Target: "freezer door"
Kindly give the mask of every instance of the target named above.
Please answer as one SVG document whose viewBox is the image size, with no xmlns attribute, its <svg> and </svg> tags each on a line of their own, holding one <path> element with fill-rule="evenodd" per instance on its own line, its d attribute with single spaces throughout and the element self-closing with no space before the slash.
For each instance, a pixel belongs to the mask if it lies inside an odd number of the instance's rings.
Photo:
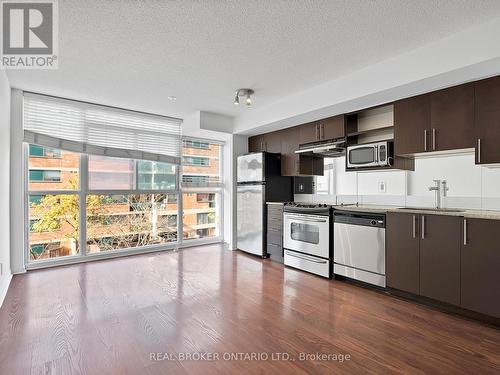
<svg viewBox="0 0 500 375">
<path fill-rule="evenodd" d="M 237 187 L 237 245 L 238 249 L 261 256 L 264 255 L 263 247 L 264 225 L 264 185 L 243 185 Z"/>
<path fill-rule="evenodd" d="M 252 182 L 263 182 L 265 177 L 264 172 L 264 153 L 252 153 L 245 155 L 239 156 L 237 160 L 237 183 Z"/>
</svg>

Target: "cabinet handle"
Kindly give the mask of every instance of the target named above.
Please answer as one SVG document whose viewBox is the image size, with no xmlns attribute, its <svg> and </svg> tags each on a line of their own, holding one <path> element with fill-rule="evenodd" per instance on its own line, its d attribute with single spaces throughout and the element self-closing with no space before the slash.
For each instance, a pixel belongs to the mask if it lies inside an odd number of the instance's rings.
<svg viewBox="0 0 500 375">
<path fill-rule="evenodd" d="M 413 238 L 416 238 L 416 217 L 414 214 L 413 217 L 412 228 L 413 234 Z"/>
<path fill-rule="evenodd" d="M 477 143 L 477 157 L 478 163 L 481 163 L 481 140 L 482 139 L 478 138 Z"/>
<path fill-rule="evenodd" d="M 319 140 L 320 139 L 319 132 L 319 124 L 316 124 L 316 140 Z"/>
<path fill-rule="evenodd" d="M 432 130 L 432 150 L 435 150 L 436 148 L 436 130 L 434 127 Z"/>
<path fill-rule="evenodd" d="M 427 151 L 427 131 L 428 130 L 424 129 L 424 151 Z"/>
<path fill-rule="evenodd" d="M 425 239 L 425 217 L 426 216 L 422 215 L 421 230 L 421 239 Z"/>
<path fill-rule="evenodd" d="M 465 218 L 463 224 L 464 225 L 463 229 L 464 233 L 463 238 L 463 244 L 466 245 L 467 245 L 467 221 Z"/>
<path fill-rule="evenodd" d="M 320 127 L 320 137 L 322 141 L 324 138 L 324 124 L 321 124 Z"/>
</svg>

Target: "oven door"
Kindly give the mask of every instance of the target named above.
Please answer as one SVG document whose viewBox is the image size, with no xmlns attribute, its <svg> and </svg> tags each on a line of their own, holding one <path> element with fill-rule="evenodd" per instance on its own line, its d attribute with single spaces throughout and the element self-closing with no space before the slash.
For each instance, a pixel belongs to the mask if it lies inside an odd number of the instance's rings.
<svg viewBox="0 0 500 375">
<path fill-rule="evenodd" d="M 347 166 L 352 168 L 361 167 L 365 167 L 378 166 L 378 145 L 366 145 L 364 146 L 358 146 L 348 147 L 347 154 Z"/>
<path fill-rule="evenodd" d="M 324 258 L 329 258 L 330 254 L 329 238 L 330 236 L 330 227 L 329 216 L 289 213 L 284 213 L 284 229 L 283 233 L 284 239 L 284 248 Z"/>
</svg>

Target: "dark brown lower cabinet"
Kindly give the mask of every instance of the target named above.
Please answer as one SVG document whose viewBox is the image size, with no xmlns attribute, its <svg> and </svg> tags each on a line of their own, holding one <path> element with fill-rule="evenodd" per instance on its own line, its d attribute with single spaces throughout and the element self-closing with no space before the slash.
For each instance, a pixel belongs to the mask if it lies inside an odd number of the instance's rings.
<svg viewBox="0 0 500 375">
<path fill-rule="evenodd" d="M 451 304 L 456 305 L 460 305 L 460 250 L 461 218 L 452 216 L 430 215 L 420 215 L 420 295 Z"/>
<path fill-rule="evenodd" d="M 419 263 L 420 262 L 419 225 L 419 215 L 406 214 L 402 213 L 388 213 L 386 221 L 386 282 L 388 287 L 419 295 L 420 288 Z"/>
<path fill-rule="evenodd" d="M 500 318 L 500 220 L 470 219 L 462 219 L 464 235 L 461 250 L 461 307 L 498 318 Z"/>
</svg>

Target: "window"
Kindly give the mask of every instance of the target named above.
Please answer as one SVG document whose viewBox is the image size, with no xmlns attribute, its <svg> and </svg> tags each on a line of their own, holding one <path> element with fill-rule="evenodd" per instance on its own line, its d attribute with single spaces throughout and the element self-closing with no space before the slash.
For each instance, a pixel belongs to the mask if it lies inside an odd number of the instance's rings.
<svg viewBox="0 0 500 375">
<path fill-rule="evenodd" d="M 32 182 L 60 182 L 61 180 L 61 171 L 57 170 L 40 170 L 32 169 L 29 173 L 29 180 Z"/>
<path fill-rule="evenodd" d="M 176 166 L 172 164 L 142 160 L 136 160 L 103 156 L 89 155 L 89 190 L 175 190 L 177 182 L 176 171 Z"/>
<path fill-rule="evenodd" d="M 334 158 L 324 158 L 324 172 L 323 176 L 315 176 L 315 186 L 316 194 L 333 195 L 335 194 L 335 183 L 334 162 Z"/>
<path fill-rule="evenodd" d="M 210 212 L 205 212 L 203 213 L 198 213 L 197 216 L 197 224 L 200 225 L 209 224 L 213 224 L 215 221 L 215 217 L 214 213 Z"/>
<path fill-rule="evenodd" d="M 58 158 L 31 156 L 32 147 L 31 143 L 28 147 L 28 175 L 29 179 L 28 190 L 32 191 L 79 190 L 80 166 L 80 154 L 67 151 L 51 149 L 51 152 L 58 155 Z"/>
<path fill-rule="evenodd" d="M 209 150 L 210 148 L 210 143 L 193 140 L 184 140 L 183 143 L 183 147 L 186 148 L 202 149 Z"/>
<path fill-rule="evenodd" d="M 209 207 L 215 207 L 215 198 L 216 194 L 214 193 L 198 193 L 196 197 L 198 203 L 209 203 Z"/>
<path fill-rule="evenodd" d="M 63 194 L 57 195 L 45 194 L 45 195 L 29 195 L 29 212 L 30 224 L 29 242 L 30 252 L 30 261 L 62 256 L 77 255 L 79 252 L 79 196 L 76 194 Z"/>
<path fill-rule="evenodd" d="M 37 145 L 31 144 L 29 146 L 29 156 L 31 157 L 35 157 L 56 158 L 60 158 L 61 156 L 61 151 L 56 149 Z"/>
<path fill-rule="evenodd" d="M 176 189 L 176 167 L 172 164 L 147 161 L 137 161 L 137 169 L 138 189 L 145 190 L 172 190 Z"/>
<path fill-rule="evenodd" d="M 187 166 L 209 166 L 211 160 L 207 157 L 203 157 L 187 156 L 188 157 L 183 157 L 183 164 Z"/>
<path fill-rule="evenodd" d="M 154 161 L 119 158 L 109 156 L 80 154 L 63 150 L 51 150 L 60 158 L 40 157 L 41 149 L 30 144 L 26 146 L 28 186 L 27 201 L 29 205 L 27 221 L 29 228 L 27 249 L 29 262 L 72 256 L 87 255 L 148 247 L 154 245 L 168 245 L 184 240 L 208 238 L 218 240 L 220 233 L 221 185 L 213 182 L 221 180 L 220 159 L 221 145 L 208 143 L 208 148 L 189 148 L 211 156 L 188 156 L 196 160 L 210 160 L 207 172 L 193 175 L 200 185 L 185 187 L 183 192 L 178 192 L 178 165 Z M 183 210 L 180 219 L 184 229 L 182 235 L 178 234 L 179 210 L 178 199 L 183 199 Z M 79 206 L 85 204 L 85 218 L 81 217 L 83 209 Z M 81 222 L 86 230 L 79 230 Z M 200 165 L 184 167 L 200 168 Z M 217 167 L 213 168 L 212 159 Z"/>
<path fill-rule="evenodd" d="M 182 170 L 183 227 L 183 240 L 206 239 L 204 238 L 215 239 L 221 235 L 221 215 L 222 179 L 221 164 L 222 146 L 218 143 L 193 140 L 184 140 L 183 144 L 182 163 L 183 161 Z"/>
<path fill-rule="evenodd" d="M 87 253 L 93 253 L 146 246 L 156 244 L 162 244 L 177 241 L 177 223 L 175 218 L 175 225 L 172 225 L 172 221 L 161 219 L 165 216 L 171 215 L 176 217 L 177 211 L 177 204 L 168 199 L 166 194 L 130 194 L 122 195 L 122 199 L 112 199 L 107 195 L 88 195 L 86 203 L 87 215 Z M 109 215 L 111 211 L 113 215 Z"/>
</svg>

